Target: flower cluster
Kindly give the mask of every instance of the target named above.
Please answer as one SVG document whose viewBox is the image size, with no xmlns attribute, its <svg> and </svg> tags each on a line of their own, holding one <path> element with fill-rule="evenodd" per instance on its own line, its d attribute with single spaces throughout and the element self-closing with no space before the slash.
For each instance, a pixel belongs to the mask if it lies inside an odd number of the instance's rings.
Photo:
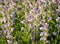
<svg viewBox="0 0 60 44">
<path fill-rule="evenodd" d="M 1 41 L 0 39 L 0 44 L 60 44 L 60 40 L 59 42 L 60 38 L 60 34 L 59 36 L 60 32 L 60 0 L 0 0 L 0 35 Z"/>
</svg>

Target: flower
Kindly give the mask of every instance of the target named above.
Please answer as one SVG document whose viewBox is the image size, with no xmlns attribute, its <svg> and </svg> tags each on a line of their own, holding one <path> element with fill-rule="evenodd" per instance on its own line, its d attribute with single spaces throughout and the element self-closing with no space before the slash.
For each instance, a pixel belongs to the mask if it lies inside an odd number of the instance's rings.
<svg viewBox="0 0 60 44">
<path fill-rule="evenodd" d="M 56 28 L 60 28 L 60 24 L 56 24 L 55 26 Z"/>
<path fill-rule="evenodd" d="M 58 0 L 58 5 L 60 5 L 60 0 Z"/>
<path fill-rule="evenodd" d="M 12 33 L 14 31 L 14 27 L 12 27 L 11 29 Z"/>
<path fill-rule="evenodd" d="M 60 22 L 60 17 L 59 17 L 55 20 L 58 22 Z"/>
<path fill-rule="evenodd" d="M 30 2 L 29 7 L 32 7 L 32 4 Z"/>
<path fill-rule="evenodd" d="M 53 32 L 53 35 L 56 35 L 57 33 L 58 32 Z"/>
<path fill-rule="evenodd" d="M 28 21 L 25 20 L 22 20 L 21 23 L 24 24 Z"/>
<path fill-rule="evenodd" d="M 46 37 L 41 37 L 40 40 L 46 41 Z"/>
<path fill-rule="evenodd" d="M 0 31 L 0 36 L 2 36 L 2 31 Z"/>
<path fill-rule="evenodd" d="M 36 7 L 34 7 L 31 11 L 30 9 L 30 14 L 36 11 Z"/>
<path fill-rule="evenodd" d="M 29 2 L 29 0 L 26 0 L 26 2 Z"/>
<path fill-rule="evenodd" d="M 16 0 L 13 0 L 13 2 L 16 2 Z"/>
<path fill-rule="evenodd" d="M 41 0 L 37 0 L 37 4 L 40 4 L 41 2 Z"/>
<path fill-rule="evenodd" d="M 60 12 L 60 10 L 58 9 L 55 10 L 58 12 Z"/>
<path fill-rule="evenodd" d="M 8 44 L 12 44 L 12 40 L 7 40 Z"/>
<path fill-rule="evenodd" d="M 7 40 L 9 37 L 10 39 L 10 34 L 12 34 L 8 31 L 10 30 L 7 30 L 6 35 Z"/>
<path fill-rule="evenodd" d="M 29 22 L 33 22 L 34 20 L 34 19 L 31 15 L 27 15 L 26 18 L 27 21 Z"/>
<path fill-rule="evenodd" d="M 8 24 L 6 23 L 2 25 L 2 28 L 7 28 L 8 26 Z"/>
<path fill-rule="evenodd" d="M 43 30 L 44 28 L 45 27 L 40 27 L 40 30 Z"/>
<path fill-rule="evenodd" d="M 41 31 L 40 36 L 48 36 L 47 32 L 42 32 Z"/>
<path fill-rule="evenodd" d="M 30 24 L 29 27 L 29 29 L 33 29 L 33 25 Z"/>
<path fill-rule="evenodd" d="M 3 22 L 6 23 L 6 17 L 3 17 Z"/>
<path fill-rule="evenodd" d="M 10 2 L 8 1 L 10 0 L 6 0 L 6 3 Z"/>
<path fill-rule="evenodd" d="M 48 28 L 49 24 L 47 23 L 45 23 L 44 27 Z"/>
<path fill-rule="evenodd" d="M 24 27 L 21 27 L 21 30 L 24 30 Z"/>
<path fill-rule="evenodd" d="M 52 0 L 52 3 L 56 3 L 56 0 Z"/>
</svg>

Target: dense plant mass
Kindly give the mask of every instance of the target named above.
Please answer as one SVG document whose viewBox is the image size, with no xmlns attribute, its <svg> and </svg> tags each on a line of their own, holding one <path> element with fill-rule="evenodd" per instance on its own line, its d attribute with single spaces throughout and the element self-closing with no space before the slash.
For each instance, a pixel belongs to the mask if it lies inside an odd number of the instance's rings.
<svg viewBox="0 0 60 44">
<path fill-rule="evenodd" d="M 0 0 L 0 44 L 60 44 L 60 0 Z"/>
</svg>

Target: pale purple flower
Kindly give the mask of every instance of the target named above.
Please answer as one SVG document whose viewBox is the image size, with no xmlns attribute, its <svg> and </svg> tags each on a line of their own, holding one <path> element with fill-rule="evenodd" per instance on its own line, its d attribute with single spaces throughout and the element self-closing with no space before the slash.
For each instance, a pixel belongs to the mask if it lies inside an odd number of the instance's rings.
<svg viewBox="0 0 60 44">
<path fill-rule="evenodd" d="M 8 8 L 9 10 L 9 6 L 3 6 L 3 8 L 7 10 Z"/>
<path fill-rule="evenodd" d="M 42 25 L 44 25 L 45 20 L 41 20 L 40 23 Z"/>
<path fill-rule="evenodd" d="M 7 28 L 5 31 L 6 33 L 10 31 L 8 30 Z"/>
<path fill-rule="evenodd" d="M 36 10 L 35 6 L 31 11 L 30 9 L 30 14 L 36 11 Z"/>
<path fill-rule="evenodd" d="M 8 26 L 7 22 L 6 24 L 3 24 L 2 28 L 7 28 Z"/>
<path fill-rule="evenodd" d="M 41 0 L 37 0 L 37 3 L 40 4 L 41 2 Z"/>
<path fill-rule="evenodd" d="M 28 15 L 27 14 L 26 19 L 28 22 L 33 22 L 34 20 L 33 16 L 32 15 Z"/>
<path fill-rule="evenodd" d="M 29 29 L 33 29 L 34 27 L 31 23 L 29 26 Z"/>
<path fill-rule="evenodd" d="M 55 10 L 58 12 L 60 12 L 60 10 L 58 9 Z"/>
<path fill-rule="evenodd" d="M 5 4 L 8 4 L 9 2 L 9 0 L 4 0 Z"/>
<path fill-rule="evenodd" d="M 32 7 L 32 4 L 30 2 L 29 7 Z"/>
<path fill-rule="evenodd" d="M 56 3 L 56 0 L 52 0 L 52 3 Z"/>
<path fill-rule="evenodd" d="M 27 21 L 32 22 L 33 22 L 34 18 L 33 17 Z"/>
<path fill-rule="evenodd" d="M 59 6 L 60 4 L 60 0 L 58 0 L 57 4 L 58 3 Z"/>
<path fill-rule="evenodd" d="M 58 32 L 53 32 L 53 35 L 56 35 L 57 33 Z"/>
<path fill-rule="evenodd" d="M 0 0 L 0 4 L 2 1 L 3 0 Z"/>
<path fill-rule="evenodd" d="M 14 4 L 16 1 L 17 0 L 13 0 Z"/>
<path fill-rule="evenodd" d="M 6 23 L 6 17 L 3 17 L 3 22 Z"/>
<path fill-rule="evenodd" d="M 33 9 L 34 13 L 36 11 L 36 7 L 34 7 Z"/>
<path fill-rule="evenodd" d="M 48 28 L 49 24 L 47 23 L 45 23 L 44 27 Z"/>
<path fill-rule="evenodd" d="M 10 34 L 9 30 L 6 34 L 6 37 L 7 39 L 10 38 Z"/>
<path fill-rule="evenodd" d="M 6 37 L 7 39 L 10 38 L 10 35 L 7 35 Z"/>
<path fill-rule="evenodd" d="M 12 27 L 11 29 L 12 33 L 14 31 L 14 27 Z"/>
</svg>

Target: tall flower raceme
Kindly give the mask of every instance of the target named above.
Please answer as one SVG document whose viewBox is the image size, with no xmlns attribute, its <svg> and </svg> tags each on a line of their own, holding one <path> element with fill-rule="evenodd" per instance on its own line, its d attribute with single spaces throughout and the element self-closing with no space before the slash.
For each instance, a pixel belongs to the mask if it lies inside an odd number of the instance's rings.
<svg viewBox="0 0 60 44">
<path fill-rule="evenodd" d="M 42 32 L 40 34 L 41 38 L 39 39 L 45 42 L 43 43 L 49 43 L 48 39 L 47 41 L 47 36 L 49 36 L 48 32 L 48 28 L 49 24 L 45 23 L 44 26 L 40 27 L 40 29 Z"/>
<path fill-rule="evenodd" d="M 15 17 L 13 18 L 13 16 L 15 16 L 15 14 L 9 15 L 13 12 L 15 13 L 16 12 L 16 9 L 14 8 L 13 11 L 12 8 L 16 5 L 14 5 L 15 4 L 15 2 L 9 0 L 5 0 L 1 2 L 4 3 L 5 5 L 0 6 L 2 7 L 1 12 L 0 12 L 3 18 L 2 18 L 2 23 L 1 23 L 2 24 L 1 27 L 3 31 L 3 36 L 5 36 L 7 40 L 7 42 L 8 44 L 14 43 L 12 42 L 12 35 L 11 35 L 14 30 L 14 27 L 12 27 L 15 24 L 13 23 L 15 19 Z M 14 9 L 15 9 L 15 12 L 14 12 Z M 12 11 L 12 12 L 9 11 Z M 8 4 L 9 3 L 9 4 Z M 6 33 L 5 33 L 6 32 Z M 5 34 L 6 34 L 6 35 Z"/>
</svg>

